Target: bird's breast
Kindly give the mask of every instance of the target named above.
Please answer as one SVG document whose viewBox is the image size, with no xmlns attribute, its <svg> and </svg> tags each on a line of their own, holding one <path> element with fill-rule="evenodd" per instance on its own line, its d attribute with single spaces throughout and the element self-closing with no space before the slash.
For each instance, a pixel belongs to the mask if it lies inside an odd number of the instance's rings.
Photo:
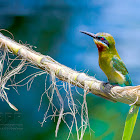
<svg viewBox="0 0 140 140">
<path fill-rule="evenodd" d="M 100 67 L 103 71 L 107 77 L 110 83 L 114 84 L 118 84 L 121 85 L 125 82 L 125 77 L 121 72 L 117 71 L 113 68 L 113 66 L 111 62 L 112 59 L 109 57 L 104 57 L 100 58 L 99 56 L 99 65 Z"/>
</svg>

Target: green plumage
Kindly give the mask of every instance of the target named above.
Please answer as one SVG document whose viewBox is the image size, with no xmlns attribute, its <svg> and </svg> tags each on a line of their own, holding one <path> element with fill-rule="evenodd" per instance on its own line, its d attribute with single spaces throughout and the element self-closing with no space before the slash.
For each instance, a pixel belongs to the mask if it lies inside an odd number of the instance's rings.
<svg viewBox="0 0 140 140">
<path fill-rule="evenodd" d="M 98 49 L 99 57 L 99 64 L 100 68 L 101 68 L 108 78 L 108 82 L 109 80 L 110 84 L 124 86 L 131 86 L 132 84 L 131 79 L 129 75 L 128 71 L 125 65 L 121 59 L 115 47 L 115 41 L 113 37 L 110 34 L 106 33 L 101 33 L 93 34 L 88 32 L 82 31 L 82 33 L 86 34 L 92 37 Z"/>
<path fill-rule="evenodd" d="M 127 69 L 125 65 L 122 60 L 118 59 L 115 57 L 113 57 L 112 60 L 114 69 L 119 72 L 123 75 L 125 79 L 124 82 L 121 86 L 131 86 L 132 84 L 132 82 Z"/>
</svg>

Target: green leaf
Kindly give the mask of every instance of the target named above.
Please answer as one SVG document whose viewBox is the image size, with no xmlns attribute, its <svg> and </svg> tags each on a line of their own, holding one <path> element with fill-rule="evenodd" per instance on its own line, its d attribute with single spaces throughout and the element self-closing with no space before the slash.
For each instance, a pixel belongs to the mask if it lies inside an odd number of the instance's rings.
<svg viewBox="0 0 140 140">
<path fill-rule="evenodd" d="M 131 139 L 133 132 L 136 121 L 138 115 L 139 107 L 137 106 L 132 105 L 130 108 L 129 112 L 126 119 L 125 126 L 123 134 L 122 140 L 131 140 Z"/>
</svg>

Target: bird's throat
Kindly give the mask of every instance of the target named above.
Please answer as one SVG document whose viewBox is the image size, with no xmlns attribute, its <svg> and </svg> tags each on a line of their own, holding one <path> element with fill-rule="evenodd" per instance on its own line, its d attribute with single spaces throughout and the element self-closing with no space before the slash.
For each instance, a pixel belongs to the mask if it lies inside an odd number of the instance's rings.
<svg viewBox="0 0 140 140">
<path fill-rule="evenodd" d="M 97 47 L 99 52 L 101 52 L 107 49 L 107 46 L 103 43 L 99 41 L 94 39 L 94 41 Z"/>
<path fill-rule="evenodd" d="M 95 45 L 97 46 L 99 52 L 101 52 L 105 50 L 106 50 L 106 46 L 102 45 L 104 44 L 99 43 Z"/>
</svg>

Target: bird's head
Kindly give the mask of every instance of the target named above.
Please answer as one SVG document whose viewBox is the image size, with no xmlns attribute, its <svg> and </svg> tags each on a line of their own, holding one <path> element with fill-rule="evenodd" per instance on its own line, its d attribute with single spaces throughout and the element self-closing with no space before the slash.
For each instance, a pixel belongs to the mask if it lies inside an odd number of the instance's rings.
<svg viewBox="0 0 140 140">
<path fill-rule="evenodd" d="M 115 48 L 115 40 L 114 39 L 110 34 L 106 33 L 100 33 L 94 34 L 89 32 L 83 31 L 80 32 L 83 33 L 92 37 L 97 47 L 100 52 L 103 51 L 111 50 Z"/>
</svg>

